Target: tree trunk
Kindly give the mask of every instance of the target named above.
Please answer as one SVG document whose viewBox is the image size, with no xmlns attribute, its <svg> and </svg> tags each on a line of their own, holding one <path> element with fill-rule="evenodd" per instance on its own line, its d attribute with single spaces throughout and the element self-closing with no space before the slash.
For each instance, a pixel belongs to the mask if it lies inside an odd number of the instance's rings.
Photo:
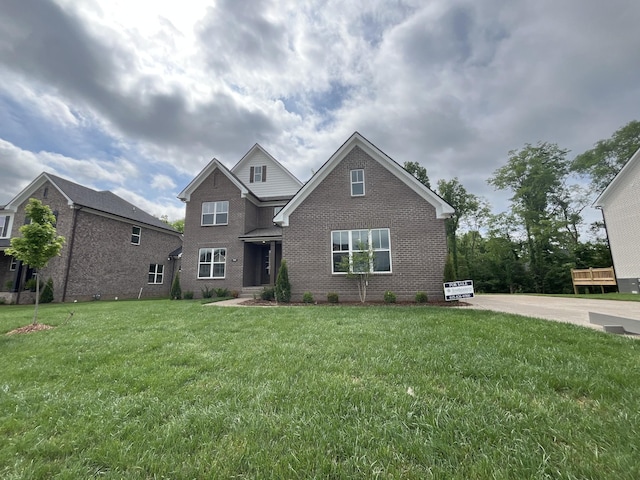
<svg viewBox="0 0 640 480">
<path fill-rule="evenodd" d="M 36 281 L 36 291 L 35 304 L 35 308 L 33 320 L 33 325 L 37 325 L 37 319 L 39 300 L 39 272 L 36 271 L 35 275 Z"/>
</svg>

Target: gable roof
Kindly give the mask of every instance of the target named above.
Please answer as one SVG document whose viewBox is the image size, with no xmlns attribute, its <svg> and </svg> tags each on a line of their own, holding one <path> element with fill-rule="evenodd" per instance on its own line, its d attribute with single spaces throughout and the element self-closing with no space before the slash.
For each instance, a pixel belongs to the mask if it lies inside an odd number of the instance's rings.
<svg viewBox="0 0 640 480">
<path fill-rule="evenodd" d="M 116 216 L 139 223 L 178 233 L 176 230 L 159 219 L 151 215 L 109 191 L 96 191 L 49 173 L 43 172 L 6 205 L 6 209 L 16 211 L 19 205 L 28 199 L 39 188 L 48 181 L 65 197 L 69 206 L 85 207 L 100 212 Z"/>
<path fill-rule="evenodd" d="M 211 175 L 216 169 L 221 171 L 241 192 L 241 197 L 247 197 L 251 193 L 247 187 L 228 169 L 220 161 L 215 158 L 214 157 L 191 182 L 183 190 L 178 196 L 179 199 L 185 202 L 189 202 L 192 193 L 201 185 L 203 181 Z"/>
<path fill-rule="evenodd" d="M 296 177 L 277 160 L 270 154 L 261 146 L 257 142 L 240 160 L 237 164 L 232 167 L 231 172 L 237 174 L 247 162 L 249 162 L 255 154 L 259 152 L 266 156 L 270 160 L 279 167 L 284 174 L 293 181 L 295 185 L 299 188 L 303 185 L 301 181 Z"/>
<path fill-rule="evenodd" d="M 638 149 L 631 157 L 628 161 L 594 202 L 593 206 L 597 208 L 601 208 L 605 207 L 608 199 L 617 189 L 621 183 L 623 178 L 630 174 L 636 163 L 640 162 L 640 149 Z"/>
<path fill-rule="evenodd" d="M 356 146 L 360 148 L 368 155 L 404 183 L 422 198 L 435 207 L 437 218 L 442 219 L 449 218 L 455 211 L 450 205 L 430 189 L 425 186 L 399 164 L 392 159 L 356 131 L 351 136 L 320 168 L 312 177 L 274 218 L 274 222 L 283 226 L 289 226 L 289 217 L 295 210 L 322 182 L 347 155 Z"/>
</svg>

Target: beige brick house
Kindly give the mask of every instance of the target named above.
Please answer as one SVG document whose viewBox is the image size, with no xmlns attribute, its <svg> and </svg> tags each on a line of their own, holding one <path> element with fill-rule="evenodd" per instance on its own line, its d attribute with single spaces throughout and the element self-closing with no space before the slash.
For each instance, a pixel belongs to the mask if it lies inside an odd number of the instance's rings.
<svg viewBox="0 0 640 480">
<path fill-rule="evenodd" d="M 29 268 L 4 252 L 10 244 L 10 237 L 19 235 L 19 229 L 27 220 L 24 208 L 30 198 L 36 198 L 51 208 L 57 218 L 56 231 L 67 239 L 59 257 L 54 257 L 40 273 L 42 281 L 53 278 L 55 301 L 89 300 L 95 297 L 106 298 L 168 297 L 177 259 L 170 254 L 181 247 L 182 235 L 163 222 L 108 191 L 96 191 L 48 173 L 43 173 L 0 210 L 0 295 L 8 302 L 31 303 L 34 295 L 24 289 L 24 283 L 34 274 Z"/>
<path fill-rule="evenodd" d="M 640 234 L 640 148 L 615 177 L 595 201 L 594 206 L 601 209 L 605 223 L 611 251 L 619 291 L 623 293 L 640 293 L 640 248 L 638 248 L 638 238 Z"/>
<path fill-rule="evenodd" d="M 394 292 L 400 300 L 412 300 L 418 291 L 426 292 L 430 299 L 441 299 L 443 270 L 447 251 L 444 222 L 453 212 L 453 208 L 356 131 L 322 166 L 304 186 L 278 162 L 257 144 L 230 170 L 214 158 L 178 196 L 186 203 L 185 233 L 182 260 L 182 287 L 198 296 L 204 288 L 222 287 L 239 291 L 273 284 L 282 258 L 287 260 L 293 300 L 300 300 L 304 292 L 311 292 L 317 300 L 325 300 L 328 292 L 337 292 L 342 300 L 358 299 L 357 286 L 340 267 L 341 259 L 352 255 L 362 243 L 370 244 L 373 251 L 368 299 L 380 300 L 387 289 Z"/>
</svg>

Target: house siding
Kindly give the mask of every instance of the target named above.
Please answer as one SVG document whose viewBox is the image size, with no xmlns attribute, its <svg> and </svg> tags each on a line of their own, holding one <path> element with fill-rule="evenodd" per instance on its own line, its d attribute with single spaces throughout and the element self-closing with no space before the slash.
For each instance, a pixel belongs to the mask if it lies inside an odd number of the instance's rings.
<svg viewBox="0 0 640 480">
<path fill-rule="evenodd" d="M 196 298 L 200 298 L 204 288 L 226 288 L 239 291 L 242 289 L 244 262 L 244 244 L 238 237 L 245 232 L 245 228 L 253 226 L 257 221 L 255 214 L 246 215 L 246 212 L 255 212 L 254 208 L 248 200 L 241 198 L 240 191 L 222 172 L 216 170 L 206 178 L 202 182 L 190 195 L 190 200 L 186 203 L 185 230 L 182 261 L 181 285 L 183 292 L 191 290 Z M 225 279 L 198 279 L 198 257 L 200 248 L 219 248 L 227 248 Z M 201 203 L 209 201 L 229 201 L 229 212 L 228 225 L 210 226 L 201 226 Z"/>
<path fill-rule="evenodd" d="M 337 292 L 342 300 L 356 300 L 358 296 L 356 281 L 332 273 L 331 230 L 390 228 L 392 273 L 370 275 L 367 300 L 382 300 L 385 291 L 390 290 L 397 295 L 398 300 L 413 300 L 417 291 L 425 291 L 431 300 L 443 299 L 442 279 L 446 253 L 446 241 L 444 221 L 436 218 L 435 208 L 358 147 L 354 147 L 324 180 L 291 214 L 288 226 L 283 228 L 283 258 L 287 260 L 293 299 L 298 301 L 307 290 L 318 300 L 326 299 L 327 292 Z M 350 197 L 350 170 L 360 168 L 365 170 L 365 196 Z"/>
<path fill-rule="evenodd" d="M 615 189 L 609 196 L 603 208 L 618 285 L 619 291 L 629 293 L 633 292 L 638 293 L 640 281 L 640 248 L 638 248 L 638 235 L 640 228 L 640 161 L 636 160 L 626 172 L 624 176 L 619 178 Z"/>
<path fill-rule="evenodd" d="M 287 172 L 283 170 L 282 166 L 273 161 L 268 155 L 258 149 L 253 152 L 246 158 L 237 165 L 232 171 L 255 195 L 262 198 L 291 196 L 297 192 L 301 185 L 294 180 Z M 265 182 L 250 182 L 250 167 L 267 165 L 267 174 Z"/>
</svg>

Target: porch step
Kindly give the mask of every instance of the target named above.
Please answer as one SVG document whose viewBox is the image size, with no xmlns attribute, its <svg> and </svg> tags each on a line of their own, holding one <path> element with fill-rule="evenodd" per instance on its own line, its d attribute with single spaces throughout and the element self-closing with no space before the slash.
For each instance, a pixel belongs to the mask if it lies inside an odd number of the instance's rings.
<svg viewBox="0 0 640 480">
<path fill-rule="evenodd" d="M 239 297 L 242 298 L 259 298 L 265 286 L 253 286 L 249 287 L 243 287 Z"/>
</svg>

